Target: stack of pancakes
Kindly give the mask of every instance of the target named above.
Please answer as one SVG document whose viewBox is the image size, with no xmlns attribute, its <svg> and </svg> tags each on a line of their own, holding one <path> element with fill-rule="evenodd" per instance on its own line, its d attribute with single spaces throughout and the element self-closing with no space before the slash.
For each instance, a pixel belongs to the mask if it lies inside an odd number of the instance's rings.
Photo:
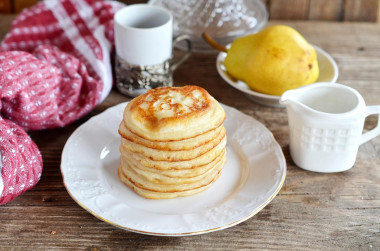
<svg viewBox="0 0 380 251">
<path fill-rule="evenodd" d="M 219 103 L 202 88 L 195 86 L 185 86 L 183 87 L 164 87 L 151 90 L 129 102 L 124 111 L 123 118 L 119 128 L 119 133 L 122 137 L 120 147 L 121 159 L 118 171 L 118 175 L 121 181 L 134 190 L 137 194 L 150 199 L 165 199 L 191 195 L 204 190 L 217 180 L 226 161 L 226 133 L 223 124 L 225 117 L 225 112 Z"/>
</svg>

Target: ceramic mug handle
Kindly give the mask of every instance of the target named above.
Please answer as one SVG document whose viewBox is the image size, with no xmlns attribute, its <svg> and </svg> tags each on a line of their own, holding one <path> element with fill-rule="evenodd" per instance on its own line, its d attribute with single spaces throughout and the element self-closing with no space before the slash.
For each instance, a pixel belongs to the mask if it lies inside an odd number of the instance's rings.
<svg viewBox="0 0 380 251">
<path fill-rule="evenodd" d="M 192 48 L 192 46 L 190 38 L 188 35 L 179 35 L 181 36 L 177 36 L 173 41 L 173 49 L 176 44 L 181 41 L 186 41 L 187 47 L 187 49 L 184 55 L 175 61 L 173 61 L 171 62 L 171 66 L 170 68 L 171 72 L 174 72 L 178 67 L 181 64 L 190 56 Z"/>
<path fill-rule="evenodd" d="M 366 117 L 370 115 L 377 114 L 379 115 L 378 120 L 377 126 L 371 130 L 361 135 L 360 144 L 362 144 L 370 140 L 379 135 L 380 135 L 380 105 L 377 106 L 368 106 L 366 112 Z"/>
</svg>

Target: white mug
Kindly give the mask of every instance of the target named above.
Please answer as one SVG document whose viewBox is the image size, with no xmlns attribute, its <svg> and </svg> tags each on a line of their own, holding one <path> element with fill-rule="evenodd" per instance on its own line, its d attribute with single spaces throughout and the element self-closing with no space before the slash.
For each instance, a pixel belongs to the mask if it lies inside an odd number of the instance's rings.
<svg viewBox="0 0 380 251">
<path fill-rule="evenodd" d="M 138 65 L 155 65 L 160 64 L 170 58 L 172 54 L 173 24 L 173 18 L 170 12 L 165 9 L 145 4 L 135 4 L 123 8 L 114 15 L 115 40 L 116 50 L 119 57 L 120 57 L 128 63 Z"/>
<path fill-rule="evenodd" d="M 147 4 L 135 4 L 123 8 L 114 15 L 115 44 L 116 48 L 116 85 L 121 92 L 130 96 L 136 96 L 145 92 L 149 89 L 161 86 L 172 86 L 172 72 L 190 56 L 191 46 L 190 38 L 185 35 L 178 37 L 173 40 L 173 16 L 169 11 L 163 8 Z M 187 52 L 178 60 L 173 62 L 172 57 L 173 45 L 183 40 L 187 43 Z"/>
<path fill-rule="evenodd" d="M 344 85 L 324 82 L 312 84 L 298 89 L 287 91 L 281 96 L 280 103 L 285 104 L 287 109 L 290 133 L 290 151 L 292 158 L 296 165 L 306 170 L 325 173 L 340 172 L 350 169 L 355 163 L 359 146 L 380 134 L 380 126 L 379 122 L 375 128 L 363 134 L 363 128 L 366 117 L 372 114 L 380 114 L 380 105 L 374 106 L 366 106 L 364 100 L 360 94 L 354 89 Z"/>
</svg>

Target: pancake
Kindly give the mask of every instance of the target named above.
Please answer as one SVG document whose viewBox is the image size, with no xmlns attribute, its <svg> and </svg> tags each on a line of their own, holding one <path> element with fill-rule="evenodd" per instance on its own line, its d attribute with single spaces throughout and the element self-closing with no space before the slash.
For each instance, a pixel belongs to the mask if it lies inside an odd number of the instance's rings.
<svg viewBox="0 0 380 251">
<path fill-rule="evenodd" d="M 171 171 L 173 172 L 171 176 L 166 175 L 158 172 L 154 169 L 148 170 L 150 169 L 145 169 L 135 165 L 134 163 L 125 158 L 121 158 L 120 166 L 124 171 L 124 166 L 127 169 L 132 168 L 135 173 L 142 177 L 149 182 L 156 184 L 170 184 L 168 185 L 189 184 L 194 183 L 206 179 L 210 175 L 217 170 L 219 171 L 223 167 L 226 160 L 225 155 L 222 155 L 217 161 L 213 162 L 213 165 L 210 165 L 208 169 L 206 169 L 201 173 L 197 175 L 189 177 L 184 176 L 179 174 L 173 174 L 173 173 L 177 172 L 181 172 L 181 170 Z M 135 181 L 138 182 L 138 179 L 133 179 L 132 175 L 129 176 L 126 169 L 125 175 L 128 176 Z M 155 170 L 152 173 L 151 170 Z"/>
<path fill-rule="evenodd" d="M 145 146 L 151 148 L 162 150 L 172 151 L 177 150 L 188 150 L 193 149 L 201 145 L 205 144 L 209 142 L 217 136 L 222 131 L 224 127 L 222 125 L 215 129 L 200 135 L 191 138 L 175 141 L 152 141 L 142 138 L 128 130 L 125 126 L 124 122 L 122 121 L 119 128 L 119 134 L 124 138 L 137 144 Z"/>
<path fill-rule="evenodd" d="M 183 87 L 164 87 L 150 90 L 144 94 L 139 96 L 128 103 L 123 114 L 123 121 L 128 130 L 142 138 L 152 141 L 162 141 L 181 140 L 194 137 L 215 129 L 222 125 L 225 119 L 225 112 L 218 102 L 205 90 L 201 87 L 188 85 Z"/>
<path fill-rule="evenodd" d="M 120 165 L 120 170 L 124 176 L 134 183 L 134 185 L 140 188 L 147 190 L 158 192 L 164 192 L 168 193 L 177 192 L 195 189 L 206 185 L 212 182 L 224 165 L 224 159 L 205 174 L 203 176 L 202 174 L 200 179 L 190 178 L 175 179 L 171 178 L 166 179 L 167 183 L 162 180 L 156 180 L 156 182 L 152 182 L 152 177 L 147 173 L 142 174 L 137 172 L 128 162 L 123 165 Z"/>
<path fill-rule="evenodd" d="M 219 144 L 225 144 L 225 130 L 226 129 L 222 128 L 221 132 L 213 139 L 208 142 L 193 149 L 189 150 L 169 151 L 163 150 L 159 150 L 151 148 L 135 143 L 124 138 L 122 138 L 121 143 L 121 148 L 129 151 L 135 153 L 139 153 L 150 159 L 158 161 L 184 161 L 193 159 L 198 157 L 204 154 L 214 148 Z"/>
<path fill-rule="evenodd" d="M 197 188 L 195 189 L 177 192 L 168 193 L 162 192 L 157 192 L 148 190 L 141 188 L 138 187 L 125 176 L 120 172 L 120 169 L 118 169 L 118 176 L 121 181 L 141 196 L 148 199 L 170 199 L 178 197 L 181 197 L 193 195 L 201 192 L 208 188 L 210 186 L 218 179 L 221 173 L 220 171 L 217 176 L 208 184 L 202 187 Z"/>
<path fill-rule="evenodd" d="M 152 176 L 156 175 L 169 177 L 174 178 L 190 178 L 195 177 L 201 175 L 206 172 L 212 168 L 226 156 L 226 150 L 225 150 L 211 162 L 207 164 L 200 166 L 196 166 L 192 168 L 186 169 L 175 169 L 161 170 L 153 168 L 146 167 L 140 164 L 139 162 L 125 154 L 121 156 L 121 163 L 122 165 L 125 161 L 129 162 L 137 168 L 143 170 L 141 171 L 146 171 L 152 173 Z"/>
<path fill-rule="evenodd" d="M 182 161 L 156 161 L 149 158 L 140 153 L 136 153 L 126 150 L 124 147 L 120 146 L 120 150 L 121 154 L 134 159 L 142 165 L 146 167 L 153 168 L 160 170 L 173 170 L 192 169 L 195 167 L 203 166 L 211 162 L 215 159 L 222 153 L 225 148 L 226 138 L 224 138 L 221 143 L 209 151 L 205 154 L 201 155 L 198 157 L 190 160 Z"/>
</svg>

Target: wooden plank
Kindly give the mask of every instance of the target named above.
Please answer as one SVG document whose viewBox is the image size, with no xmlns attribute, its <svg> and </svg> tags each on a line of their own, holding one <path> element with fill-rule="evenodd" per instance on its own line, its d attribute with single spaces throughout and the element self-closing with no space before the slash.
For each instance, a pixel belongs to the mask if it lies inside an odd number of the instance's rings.
<svg viewBox="0 0 380 251">
<path fill-rule="evenodd" d="M 11 14 L 1 14 L 0 17 L 0 41 L 2 41 L 5 36 L 8 32 L 10 28 L 11 24 L 13 20 L 16 16 L 17 15 Z"/>
<path fill-rule="evenodd" d="M 269 5 L 270 19 L 281 19 L 300 20 L 304 20 L 308 18 L 309 2 L 309 0 L 289 0 L 285 1 L 281 0 L 269 0 Z"/>
<path fill-rule="evenodd" d="M 344 6 L 344 21 L 358 21 L 373 22 L 377 22 L 379 17 L 378 16 L 380 1 L 378 0 L 364 0 L 360 1 L 356 0 L 346 0 Z"/>
<path fill-rule="evenodd" d="M 11 0 L 0 0 L 0 13 L 10 13 L 11 11 Z"/>
<path fill-rule="evenodd" d="M 266 7 L 268 11 L 269 9 L 269 1 L 271 0 L 260 0 Z"/>
<path fill-rule="evenodd" d="M 128 4 L 128 5 L 133 4 L 147 3 L 148 0 L 119 0 L 117 1 L 122 2 Z"/>
<path fill-rule="evenodd" d="M 310 0 L 309 16 L 308 19 L 313 20 L 339 21 L 343 20 L 343 0 Z"/>
<path fill-rule="evenodd" d="M 14 10 L 15 13 L 19 13 L 20 12 L 25 8 L 31 7 L 32 6 L 38 2 L 40 0 L 13 0 Z"/>
</svg>

